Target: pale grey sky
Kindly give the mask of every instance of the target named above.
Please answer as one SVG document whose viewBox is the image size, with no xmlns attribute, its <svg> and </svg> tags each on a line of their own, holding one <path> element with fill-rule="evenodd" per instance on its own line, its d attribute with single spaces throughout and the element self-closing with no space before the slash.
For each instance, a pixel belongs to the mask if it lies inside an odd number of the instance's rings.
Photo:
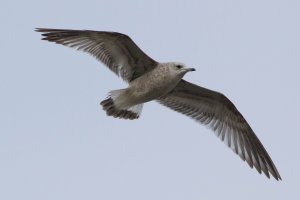
<svg viewBox="0 0 300 200">
<path fill-rule="evenodd" d="M 300 1 L 295 0 L 209 1 L 77 1 L 25 1 L 1 0 L 0 12 L 1 35 L 0 84 L 1 99 L 0 104 L 0 199 L 11 200 L 58 200 L 73 199 L 137 200 L 170 199 L 174 200 L 189 199 L 299 199 L 300 160 L 299 155 L 299 122 L 300 82 L 299 78 L 300 54 Z M 121 32 L 130 36 L 149 56 L 160 62 L 179 61 L 196 68 L 196 72 L 188 74 L 185 79 L 205 87 L 222 92 L 234 103 L 250 124 L 273 159 L 283 179 L 280 183 L 258 174 L 215 137 L 211 131 L 188 118 L 152 102 L 145 104 L 140 120 L 128 121 L 107 117 L 99 105 L 110 90 L 126 87 L 125 83 L 92 57 L 72 49 L 40 40 L 41 36 L 33 30 L 37 27 L 103 30 Z"/>
</svg>

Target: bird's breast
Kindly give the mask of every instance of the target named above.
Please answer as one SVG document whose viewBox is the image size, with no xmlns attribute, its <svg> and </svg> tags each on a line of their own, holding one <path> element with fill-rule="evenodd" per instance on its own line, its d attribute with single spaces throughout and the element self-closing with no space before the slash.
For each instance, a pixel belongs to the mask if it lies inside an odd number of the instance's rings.
<svg viewBox="0 0 300 200">
<path fill-rule="evenodd" d="M 133 97 L 138 99 L 138 101 L 146 102 L 149 101 L 156 99 L 161 96 L 166 94 L 172 90 L 178 83 L 180 80 L 180 78 L 176 78 L 172 77 L 170 73 L 166 70 L 165 71 L 161 70 L 154 70 L 152 71 L 147 73 L 131 82 L 129 88 L 131 92 L 130 92 Z"/>
</svg>

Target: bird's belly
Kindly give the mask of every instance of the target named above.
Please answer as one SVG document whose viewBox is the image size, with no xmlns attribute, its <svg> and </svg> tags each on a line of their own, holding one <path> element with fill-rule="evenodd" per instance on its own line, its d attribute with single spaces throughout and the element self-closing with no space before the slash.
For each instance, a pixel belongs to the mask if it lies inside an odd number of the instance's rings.
<svg viewBox="0 0 300 200">
<path fill-rule="evenodd" d="M 147 102 L 158 98 L 166 94 L 172 90 L 178 83 L 180 81 L 174 80 L 163 80 L 165 81 L 158 82 L 146 81 L 144 82 L 140 81 L 130 87 L 132 98 L 136 100 L 135 104 Z"/>
</svg>

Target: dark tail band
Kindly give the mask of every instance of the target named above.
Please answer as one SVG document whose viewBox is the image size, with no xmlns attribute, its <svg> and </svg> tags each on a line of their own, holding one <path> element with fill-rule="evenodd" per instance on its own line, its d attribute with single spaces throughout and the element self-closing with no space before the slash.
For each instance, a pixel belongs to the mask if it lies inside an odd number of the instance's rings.
<svg viewBox="0 0 300 200">
<path fill-rule="evenodd" d="M 102 105 L 104 111 L 106 111 L 106 113 L 108 116 L 112 116 L 116 118 L 130 119 L 131 120 L 139 118 L 139 117 L 138 113 L 135 113 L 131 111 L 125 110 L 119 110 L 115 108 L 113 100 L 109 96 L 109 98 L 104 100 L 99 104 Z"/>
</svg>

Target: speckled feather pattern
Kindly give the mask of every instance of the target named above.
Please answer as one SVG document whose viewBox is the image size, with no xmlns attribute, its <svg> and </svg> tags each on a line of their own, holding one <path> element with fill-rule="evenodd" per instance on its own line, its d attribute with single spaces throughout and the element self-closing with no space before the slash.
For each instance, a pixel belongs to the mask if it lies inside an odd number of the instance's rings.
<svg viewBox="0 0 300 200">
<path fill-rule="evenodd" d="M 148 56 L 135 44 L 131 38 L 124 34 L 113 32 L 82 30 L 50 29 L 39 28 L 35 30 L 42 33 L 44 40 L 67 46 L 89 53 L 107 66 L 112 71 L 124 80 L 129 83 L 128 96 L 114 96 L 113 100 L 110 96 L 100 103 L 109 116 L 125 119 L 135 119 L 139 118 L 143 103 L 152 100 L 156 100 L 161 104 L 173 110 L 183 114 L 208 127 L 213 130 L 215 134 L 243 160 L 247 162 L 251 168 L 255 167 L 259 173 L 263 173 L 269 178 L 270 174 L 277 180 L 281 180 L 281 177 L 273 162 L 262 144 L 250 126 L 242 115 L 228 98 L 222 94 L 196 85 L 188 82 L 180 78 L 176 81 L 173 76 L 167 76 L 168 73 L 163 70 L 159 73 L 151 73 L 162 67 L 166 67 L 167 63 L 159 63 Z M 122 98 L 132 97 L 136 98 L 137 109 L 117 108 L 114 102 Z M 172 63 L 175 68 L 180 67 L 177 63 Z M 157 83 L 160 78 L 161 83 Z"/>
</svg>

